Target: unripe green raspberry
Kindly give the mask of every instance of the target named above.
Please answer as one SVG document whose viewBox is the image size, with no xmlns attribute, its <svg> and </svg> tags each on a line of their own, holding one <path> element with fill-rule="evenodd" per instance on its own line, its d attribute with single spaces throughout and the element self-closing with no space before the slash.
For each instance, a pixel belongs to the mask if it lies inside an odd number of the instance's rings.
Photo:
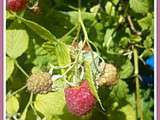
<svg viewBox="0 0 160 120">
<path fill-rule="evenodd" d="M 97 81 L 98 85 L 101 86 L 103 85 L 110 86 L 117 84 L 118 80 L 118 76 L 116 67 L 114 65 L 105 63 L 103 63 L 100 65 L 101 69 L 103 69 L 102 73 L 100 77 Z"/>
<path fill-rule="evenodd" d="M 44 94 L 52 90 L 52 84 L 51 75 L 49 73 L 45 72 L 40 72 L 38 73 L 33 73 L 29 78 L 27 81 L 27 87 L 28 91 L 29 91 L 35 94 L 37 93 Z"/>
</svg>

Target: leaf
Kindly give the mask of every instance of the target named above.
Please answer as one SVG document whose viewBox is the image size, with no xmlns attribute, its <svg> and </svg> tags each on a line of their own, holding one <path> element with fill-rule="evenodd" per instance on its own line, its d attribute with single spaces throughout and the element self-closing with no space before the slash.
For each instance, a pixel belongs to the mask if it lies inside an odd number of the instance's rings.
<svg viewBox="0 0 160 120">
<path fill-rule="evenodd" d="M 119 109 L 110 113 L 108 120 L 118 120 L 116 119 L 123 120 L 136 120 L 136 116 L 135 111 L 132 107 L 132 106 L 128 104 Z"/>
<path fill-rule="evenodd" d="M 120 73 L 119 71 L 120 77 L 121 79 L 125 79 L 129 77 L 133 72 L 133 66 L 130 60 L 128 59 L 127 59 L 123 62 L 125 62 L 122 66 L 121 64 Z"/>
<path fill-rule="evenodd" d="M 15 115 L 18 111 L 19 109 L 19 103 L 16 97 L 14 96 L 9 96 L 11 97 L 7 98 L 6 106 L 6 110 L 8 115 L 11 116 Z"/>
<path fill-rule="evenodd" d="M 115 86 L 114 86 L 111 94 L 113 94 L 111 95 L 115 97 L 113 98 L 118 98 L 116 99 L 120 100 L 124 98 L 125 98 L 129 91 L 127 83 L 122 80 L 119 80 L 118 84 Z"/>
<path fill-rule="evenodd" d="M 76 11 L 71 11 L 69 12 L 61 12 L 64 14 L 69 16 L 70 18 L 70 22 L 75 25 L 76 23 L 77 25 L 78 18 L 78 14 L 80 14 Z M 95 13 L 83 12 L 82 10 L 81 15 L 82 13 L 82 18 L 83 20 L 87 20 L 94 21 L 95 19 Z"/>
<path fill-rule="evenodd" d="M 126 120 L 136 120 L 136 112 L 132 107 L 131 105 L 127 105 L 123 107 L 119 110 L 124 113 L 126 117 Z"/>
<path fill-rule="evenodd" d="M 118 4 L 120 0 L 111 0 L 116 6 Z"/>
<path fill-rule="evenodd" d="M 138 20 L 138 23 L 141 27 L 143 31 L 148 29 L 148 28 L 152 27 L 152 14 L 148 13 L 147 16 L 142 18 L 143 19 Z"/>
<path fill-rule="evenodd" d="M 123 47 L 121 48 L 126 48 L 128 46 L 129 42 L 129 38 L 125 37 L 122 37 L 120 41 L 119 42 L 119 46 Z"/>
<path fill-rule="evenodd" d="M 142 38 L 140 36 L 136 35 L 131 35 L 130 38 L 133 43 L 137 43 L 141 42 Z"/>
<path fill-rule="evenodd" d="M 44 115 L 46 115 L 44 116 L 48 119 L 46 120 L 49 120 L 57 116 L 58 115 L 62 115 L 63 113 L 63 109 L 65 105 L 64 93 L 61 89 L 61 91 L 53 92 L 51 92 L 47 94 L 38 94 L 36 97 L 35 102 L 34 100 L 34 105 L 37 111 L 38 111 Z"/>
<path fill-rule="evenodd" d="M 114 31 L 114 29 L 107 29 L 104 37 L 104 41 L 103 46 L 107 47 L 108 48 L 109 48 L 112 41 L 113 36 L 112 38 L 112 36 Z"/>
<path fill-rule="evenodd" d="M 106 13 L 111 16 L 114 16 L 115 14 L 115 8 L 112 4 L 112 2 L 108 1 L 105 6 Z"/>
<path fill-rule="evenodd" d="M 15 16 L 8 11 L 6 11 L 6 19 L 8 19 L 12 20 L 16 18 Z"/>
<path fill-rule="evenodd" d="M 98 92 L 96 88 L 95 84 L 93 80 L 91 67 L 91 63 L 87 61 L 85 61 L 85 79 L 88 81 L 89 85 L 90 88 L 94 96 L 95 96 L 99 103 L 102 109 L 104 110 L 102 103 L 99 97 Z"/>
<path fill-rule="evenodd" d="M 153 44 L 153 40 L 152 40 L 151 36 L 147 36 L 143 43 L 144 47 L 147 48 L 151 48 Z"/>
<path fill-rule="evenodd" d="M 8 29 L 6 33 L 7 37 L 6 48 L 7 50 L 6 51 L 7 53 L 10 57 L 15 59 L 22 55 L 26 50 L 27 50 L 29 41 L 29 37 L 26 31 L 27 30 L 21 29 Z"/>
<path fill-rule="evenodd" d="M 90 12 L 95 13 L 97 13 L 100 7 L 100 4 L 98 4 L 96 5 L 91 8 L 90 7 Z"/>
<path fill-rule="evenodd" d="M 116 119 L 125 120 L 136 120 L 136 115 L 135 111 L 132 107 L 132 106 L 128 104 L 119 109 L 115 111 L 111 112 L 109 119 L 110 120 L 118 120 Z"/>
<path fill-rule="evenodd" d="M 79 118 L 74 116 L 70 113 L 69 113 L 67 108 L 66 105 L 64 97 L 64 91 L 62 90 L 60 90 L 56 92 L 51 92 L 47 94 L 39 94 L 36 96 L 36 100 L 34 102 L 35 109 L 41 113 L 45 116 L 47 120 L 82 120 Z"/>
<path fill-rule="evenodd" d="M 31 29 L 36 33 L 43 39 L 45 40 L 49 40 L 50 42 L 50 40 L 55 42 L 56 40 L 56 38 L 52 33 L 42 26 L 32 21 L 19 17 L 18 18 L 22 21 Z"/>
<path fill-rule="evenodd" d="M 14 60 L 9 57 L 6 57 L 6 80 L 8 80 L 12 73 L 14 69 Z"/>
<path fill-rule="evenodd" d="M 56 54 L 59 66 L 64 66 L 71 63 L 70 52 L 67 46 L 67 44 L 66 46 L 63 42 L 59 42 L 56 47 L 55 50 L 56 48 L 55 52 L 56 50 Z M 62 70 L 62 74 L 64 72 L 63 68 Z"/>
<path fill-rule="evenodd" d="M 150 0 L 129 0 L 129 3 L 132 10 L 137 13 L 147 13 L 149 8 L 149 4 L 150 6 L 149 1 Z"/>
</svg>

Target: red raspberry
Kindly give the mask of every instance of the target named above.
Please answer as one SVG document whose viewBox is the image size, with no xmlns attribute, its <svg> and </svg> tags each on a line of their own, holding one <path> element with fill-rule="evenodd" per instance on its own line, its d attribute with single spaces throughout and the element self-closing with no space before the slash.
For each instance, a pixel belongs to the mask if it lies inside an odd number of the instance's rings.
<svg viewBox="0 0 160 120">
<path fill-rule="evenodd" d="M 12 11 L 17 12 L 23 10 L 26 6 L 27 0 L 7 0 L 7 9 L 8 9 Z"/>
<path fill-rule="evenodd" d="M 66 102 L 68 109 L 73 115 L 79 116 L 83 117 L 82 116 L 87 115 L 87 113 L 89 113 L 93 108 L 96 102 L 96 100 L 92 93 L 91 92 L 88 85 L 87 81 L 85 81 L 87 80 L 83 81 L 79 87 L 75 87 L 67 88 L 65 90 L 65 96 Z"/>
</svg>

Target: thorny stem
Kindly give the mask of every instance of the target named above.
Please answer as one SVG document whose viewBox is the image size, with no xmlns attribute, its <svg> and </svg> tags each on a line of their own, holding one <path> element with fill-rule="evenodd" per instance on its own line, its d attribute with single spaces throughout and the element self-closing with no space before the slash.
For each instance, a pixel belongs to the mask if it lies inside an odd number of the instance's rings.
<svg viewBox="0 0 160 120">
<path fill-rule="evenodd" d="M 138 52 L 136 48 L 133 48 L 134 57 L 134 61 L 135 71 L 134 71 L 136 86 L 136 99 L 135 97 L 136 101 L 136 114 L 138 119 L 140 115 L 141 120 L 143 120 L 143 114 L 142 107 L 141 103 L 142 105 L 141 100 L 140 91 L 139 87 L 140 89 L 139 79 L 139 75 L 138 77 L 139 72 L 138 57 Z"/>
</svg>

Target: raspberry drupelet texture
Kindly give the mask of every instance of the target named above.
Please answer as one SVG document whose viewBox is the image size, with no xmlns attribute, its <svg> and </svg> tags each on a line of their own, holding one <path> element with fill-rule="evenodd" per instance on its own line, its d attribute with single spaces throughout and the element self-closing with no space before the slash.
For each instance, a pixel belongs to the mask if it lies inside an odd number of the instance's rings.
<svg viewBox="0 0 160 120">
<path fill-rule="evenodd" d="M 31 75 L 27 81 L 27 85 L 26 83 L 27 87 L 28 91 L 29 91 L 36 94 L 37 93 L 44 94 L 50 91 L 51 91 L 52 87 L 52 83 L 51 76 L 49 73 L 45 72 L 41 72 L 39 73 L 35 73 Z"/>
<path fill-rule="evenodd" d="M 103 85 L 110 86 L 114 85 L 118 83 L 118 75 L 117 68 L 112 64 L 103 63 L 99 66 L 101 66 L 101 69 L 103 69 L 102 75 L 100 77 L 97 81 L 98 85 L 101 86 Z"/>
<path fill-rule="evenodd" d="M 27 0 L 7 0 L 7 9 L 12 11 L 17 12 L 22 10 L 25 9 L 27 2 Z"/>
<path fill-rule="evenodd" d="M 91 92 L 88 85 L 87 81 L 86 80 L 82 82 L 80 86 L 76 87 L 72 87 L 68 88 L 65 89 L 65 96 L 67 107 L 69 111 L 70 112 L 74 115 L 76 116 L 80 116 L 80 117 L 88 114 L 93 108 L 96 102 L 96 100 L 92 93 Z"/>
</svg>

